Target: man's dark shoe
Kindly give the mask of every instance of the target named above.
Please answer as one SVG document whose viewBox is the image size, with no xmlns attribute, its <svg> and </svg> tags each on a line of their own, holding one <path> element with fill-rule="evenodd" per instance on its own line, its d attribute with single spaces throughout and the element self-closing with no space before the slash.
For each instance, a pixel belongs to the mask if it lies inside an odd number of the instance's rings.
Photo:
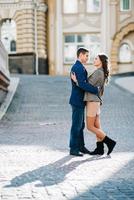
<svg viewBox="0 0 134 200">
<path fill-rule="evenodd" d="M 85 147 L 84 147 L 78 151 L 82 152 L 80 153 L 86 154 L 90 154 L 90 151 Z"/>
<path fill-rule="evenodd" d="M 84 155 L 78 152 L 76 152 L 70 151 L 70 155 L 81 157 Z"/>
</svg>

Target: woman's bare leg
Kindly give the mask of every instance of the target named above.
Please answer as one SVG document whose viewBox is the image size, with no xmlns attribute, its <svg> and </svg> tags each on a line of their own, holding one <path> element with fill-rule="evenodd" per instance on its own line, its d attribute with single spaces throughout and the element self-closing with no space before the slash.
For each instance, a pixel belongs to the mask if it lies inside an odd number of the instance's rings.
<svg viewBox="0 0 134 200">
<path fill-rule="evenodd" d="M 100 116 L 101 115 L 96 115 L 95 122 L 95 124 L 94 124 L 96 128 L 101 129 Z M 96 135 L 96 138 L 98 142 L 101 141 Z"/>
<path fill-rule="evenodd" d="M 102 141 L 105 137 L 106 135 L 100 127 L 98 128 L 97 129 L 95 125 L 96 117 L 91 117 L 87 116 L 86 119 L 87 125 L 87 129 L 92 132 L 95 133 L 97 138 L 99 138 L 99 141 Z M 98 123 L 97 125 L 99 125 Z"/>
<path fill-rule="evenodd" d="M 104 145 L 102 141 L 99 137 L 96 136 L 96 141 L 97 139 L 96 145 L 96 149 L 95 147 L 94 151 L 90 152 L 91 155 L 103 155 L 104 153 Z M 101 129 L 100 119 L 100 115 L 96 115 L 94 126 L 99 129 Z"/>
<path fill-rule="evenodd" d="M 93 151 L 91 155 L 95 155 L 100 154 L 98 155 L 103 155 L 104 151 L 104 147 L 103 143 L 105 143 L 106 144 L 108 148 L 108 152 L 107 155 L 109 155 L 113 150 L 116 144 L 116 142 L 110 138 L 106 136 L 106 135 L 102 129 L 101 129 L 99 113 L 101 112 L 99 112 L 100 107 L 99 107 L 100 105 L 96 102 L 87 102 L 86 108 L 87 114 L 87 119 L 86 117 L 87 123 L 87 129 L 96 134 L 97 140 L 97 148 Z"/>
</svg>

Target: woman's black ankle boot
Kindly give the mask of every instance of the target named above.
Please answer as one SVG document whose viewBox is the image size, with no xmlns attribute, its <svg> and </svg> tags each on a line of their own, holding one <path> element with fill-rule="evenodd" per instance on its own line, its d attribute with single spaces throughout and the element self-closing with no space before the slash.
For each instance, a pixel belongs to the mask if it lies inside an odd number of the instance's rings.
<svg viewBox="0 0 134 200">
<path fill-rule="evenodd" d="M 102 141 L 100 142 L 96 142 L 96 145 L 97 147 L 94 151 L 90 152 L 90 155 L 103 155 L 104 153 L 104 145 Z"/>
<path fill-rule="evenodd" d="M 103 141 L 107 146 L 108 147 L 108 151 L 107 155 L 109 155 L 113 150 L 116 144 L 116 142 L 108 137 L 106 135 Z"/>
</svg>

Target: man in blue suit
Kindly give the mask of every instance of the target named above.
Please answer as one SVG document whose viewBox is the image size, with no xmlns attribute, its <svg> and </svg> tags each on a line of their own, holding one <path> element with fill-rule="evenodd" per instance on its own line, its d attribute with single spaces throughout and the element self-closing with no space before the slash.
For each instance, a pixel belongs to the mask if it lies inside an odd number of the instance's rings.
<svg viewBox="0 0 134 200">
<path fill-rule="evenodd" d="M 78 83 L 79 86 L 77 86 L 75 82 L 71 79 L 72 86 L 72 90 L 69 103 L 71 104 L 72 110 L 72 123 L 70 135 L 70 155 L 79 156 L 83 156 L 83 154 L 90 154 L 90 151 L 85 147 L 83 131 L 85 126 L 84 119 L 84 115 L 85 103 L 83 100 L 84 96 L 84 92 L 86 91 L 94 94 L 98 94 L 98 88 L 93 86 L 87 82 L 87 72 L 85 67 L 84 64 L 86 64 L 88 60 L 89 55 L 89 51 L 87 49 L 83 48 L 79 48 L 77 51 L 77 59 L 75 63 L 72 67 L 71 69 L 71 73 L 75 73 Z"/>
</svg>

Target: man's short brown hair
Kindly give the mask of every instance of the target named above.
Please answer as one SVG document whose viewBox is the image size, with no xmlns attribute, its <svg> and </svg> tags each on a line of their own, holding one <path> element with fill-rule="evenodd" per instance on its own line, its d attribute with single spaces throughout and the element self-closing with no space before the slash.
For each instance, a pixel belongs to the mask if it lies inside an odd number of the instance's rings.
<svg viewBox="0 0 134 200">
<path fill-rule="evenodd" d="M 79 57 L 80 53 L 84 54 L 89 52 L 89 50 L 85 48 L 81 47 L 77 50 L 77 57 Z"/>
</svg>

